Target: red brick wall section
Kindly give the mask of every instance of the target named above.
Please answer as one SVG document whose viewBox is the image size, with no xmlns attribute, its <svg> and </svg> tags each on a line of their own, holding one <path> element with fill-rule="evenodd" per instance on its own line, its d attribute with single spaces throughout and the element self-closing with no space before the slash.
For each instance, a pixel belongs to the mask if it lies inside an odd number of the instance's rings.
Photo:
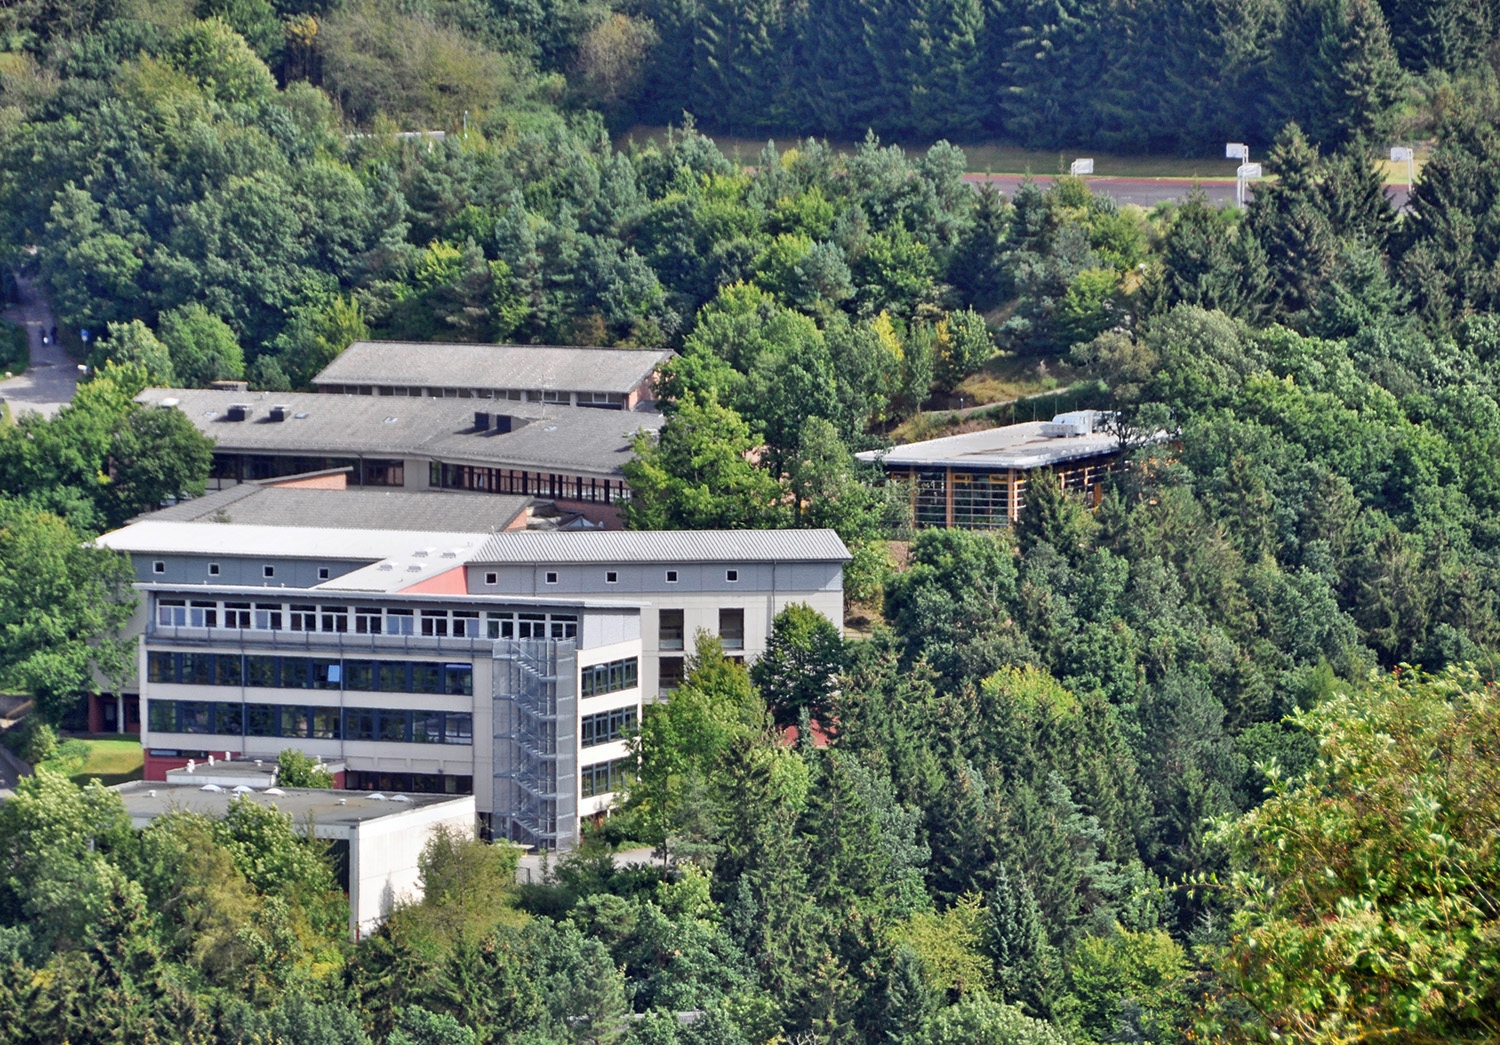
<svg viewBox="0 0 1500 1045">
<path fill-rule="evenodd" d="M 143 776 L 145 780 L 152 781 L 165 782 L 167 771 L 185 768 L 190 759 L 186 756 L 180 757 L 153 756 L 149 750 L 144 754 L 144 767 Z M 199 764 L 203 763 L 204 759 L 200 757 L 193 760 Z M 225 753 L 221 750 L 213 752 L 218 757 Z"/>
<path fill-rule="evenodd" d="M 581 515 L 589 521 L 596 524 L 602 523 L 605 530 L 621 530 L 625 528 L 619 508 L 614 505 L 583 501 L 565 500 L 560 499 L 554 502 L 558 508 Z"/>
<path fill-rule="evenodd" d="M 427 578 L 400 590 L 404 593 L 461 594 L 467 594 L 467 572 L 461 565 L 433 577 Z"/>
<path fill-rule="evenodd" d="M 340 471 L 334 474 L 315 475 L 304 477 L 291 477 L 286 480 L 280 481 L 269 480 L 262 481 L 262 485 L 290 488 L 340 490 L 346 490 L 348 486 L 348 472 Z"/>
</svg>

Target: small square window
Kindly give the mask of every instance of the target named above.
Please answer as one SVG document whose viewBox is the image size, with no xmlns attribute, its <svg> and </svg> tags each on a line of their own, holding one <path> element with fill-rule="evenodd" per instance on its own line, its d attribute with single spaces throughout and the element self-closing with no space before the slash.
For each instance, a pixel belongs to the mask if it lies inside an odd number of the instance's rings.
<svg viewBox="0 0 1500 1045">
<path fill-rule="evenodd" d="M 549 584 L 556 584 L 558 581 L 558 573 L 549 571 L 545 575 L 545 582 Z"/>
<path fill-rule="evenodd" d="M 216 563 L 209 563 L 207 569 L 208 575 L 213 576 L 220 576 L 220 564 Z"/>
<path fill-rule="evenodd" d="M 330 568 L 326 567 L 318 567 L 318 580 L 327 580 L 330 576 Z"/>
<path fill-rule="evenodd" d="M 159 574 L 165 574 L 165 565 L 164 561 L 154 561 L 152 568 L 154 573 Z"/>
<path fill-rule="evenodd" d="M 485 573 L 485 579 L 484 583 L 487 585 L 496 585 L 498 581 L 498 574 L 494 572 Z"/>
<path fill-rule="evenodd" d="M 738 582 L 738 570 L 731 569 L 726 571 L 726 582 Z"/>
<path fill-rule="evenodd" d="M 678 583 L 678 570 L 667 570 L 665 574 L 665 579 L 667 583 Z"/>
<path fill-rule="evenodd" d="M 606 571 L 606 583 L 613 584 L 618 582 L 618 573 L 614 571 Z"/>
<path fill-rule="evenodd" d="M 275 567 L 271 565 L 263 565 L 263 578 L 273 578 L 275 575 Z"/>
</svg>

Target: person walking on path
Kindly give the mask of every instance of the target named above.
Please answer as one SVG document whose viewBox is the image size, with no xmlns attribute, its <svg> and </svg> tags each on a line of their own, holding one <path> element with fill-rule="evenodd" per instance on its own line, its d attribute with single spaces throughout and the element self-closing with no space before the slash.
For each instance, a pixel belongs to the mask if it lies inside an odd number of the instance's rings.
<svg viewBox="0 0 1500 1045">
<path fill-rule="evenodd" d="M 36 411 L 49 418 L 72 399 L 80 374 L 77 363 L 69 357 L 58 340 L 56 323 L 49 304 L 30 281 L 17 276 L 15 280 L 20 303 L 5 310 L 0 316 L 23 327 L 27 331 L 30 365 L 25 373 L 7 380 L 0 380 L 0 400 L 8 404 L 13 417 L 27 411 Z"/>
</svg>

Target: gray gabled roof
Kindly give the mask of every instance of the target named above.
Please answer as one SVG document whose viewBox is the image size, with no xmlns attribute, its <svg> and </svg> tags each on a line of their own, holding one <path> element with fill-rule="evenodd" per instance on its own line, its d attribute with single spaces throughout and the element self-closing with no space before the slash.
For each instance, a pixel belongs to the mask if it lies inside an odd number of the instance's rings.
<svg viewBox="0 0 1500 1045">
<path fill-rule="evenodd" d="M 786 562 L 847 562 L 852 557 L 836 532 L 826 529 L 785 529 L 771 530 L 564 531 L 519 531 L 494 534 L 469 561 L 474 564 L 559 564 L 636 563 L 659 564 Z"/>
<path fill-rule="evenodd" d="M 383 530 L 469 533 L 503 530 L 525 512 L 532 499 L 524 496 L 491 495 L 370 489 L 330 490 L 244 483 L 144 515 L 141 519 L 351 530 Z"/>
<path fill-rule="evenodd" d="M 650 410 L 623 411 L 492 400 L 389 396 L 347 396 L 310 393 L 283 393 L 161 388 L 142 391 L 136 401 L 149 405 L 177 407 L 223 451 L 308 456 L 393 458 L 413 457 L 485 466 L 610 477 L 620 475 L 621 466 L 634 455 L 629 443 L 636 430 L 658 431 L 665 418 Z M 526 423 L 509 433 L 475 430 L 475 411 L 509 415 Z M 231 405 L 248 404 L 252 416 L 240 422 L 227 419 Z M 279 422 L 268 420 L 273 406 L 287 406 L 288 418 Z"/>
<path fill-rule="evenodd" d="M 423 343 L 387 341 L 357 341 L 352 344 L 312 380 L 315 385 L 370 385 L 629 393 L 640 386 L 672 355 L 671 351 L 563 346 Z"/>
</svg>

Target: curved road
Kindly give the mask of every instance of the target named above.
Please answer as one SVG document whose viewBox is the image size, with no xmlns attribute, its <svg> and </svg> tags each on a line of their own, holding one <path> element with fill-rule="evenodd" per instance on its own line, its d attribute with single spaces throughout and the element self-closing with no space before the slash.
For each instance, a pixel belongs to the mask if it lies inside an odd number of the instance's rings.
<svg viewBox="0 0 1500 1045">
<path fill-rule="evenodd" d="M 31 366 L 23 375 L 0 381 L 0 399 L 8 404 L 14 417 L 31 410 L 49 418 L 71 400 L 76 389 L 79 375 L 76 364 L 58 344 L 42 344 L 42 330 L 50 330 L 56 321 L 47 302 L 29 281 L 17 277 L 16 283 L 22 303 L 6 309 L 0 316 L 23 326 L 28 332 Z"/>
</svg>

